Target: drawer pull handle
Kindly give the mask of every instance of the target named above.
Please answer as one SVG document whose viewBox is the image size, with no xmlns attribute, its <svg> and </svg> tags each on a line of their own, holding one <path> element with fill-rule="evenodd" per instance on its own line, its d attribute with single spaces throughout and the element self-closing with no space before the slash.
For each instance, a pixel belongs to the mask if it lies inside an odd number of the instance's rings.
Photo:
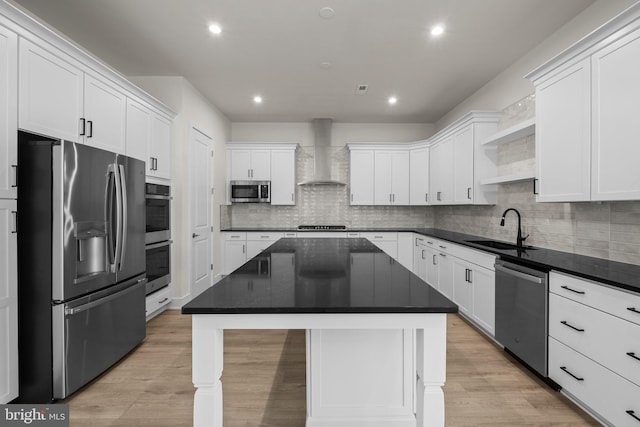
<svg viewBox="0 0 640 427">
<path fill-rule="evenodd" d="M 579 332 L 583 332 L 586 330 L 579 328 L 578 328 L 570 324 L 566 321 L 561 321 L 560 323 L 566 326 Z"/>
<path fill-rule="evenodd" d="M 569 371 L 565 366 L 561 366 L 560 369 L 578 381 L 584 381 L 584 378 L 578 377 Z"/>
<path fill-rule="evenodd" d="M 627 410 L 626 413 L 628 414 L 635 419 L 635 420 L 640 421 L 640 419 L 639 417 L 635 415 L 635 411 L 631 410 Z"/>
<path fill-rule="evenodd" d="M 578 291 L 568 287 L 569 286 L 562 285 L 561 288 L 569 291 L 574 293 L 583 295 L 586 293 L 583 291 Z"/>
<path fill-rule="evenodd" d="M 637 355 L 633 352 L 627 352 L 626 354 L 632 358 L 637 360 L 640 361 L 640 357 L 636 356 Z"/>
<path fill-rule="evenodd" d="M 628 307 L 627 310 L 632 311 L 632 312 L 640 314 L 640 311 L 634 307 Z"/>
<path fill-rule="evenodd" d="M 162 304 L 166 302 L 166 300 L 167 302 L 169 298 L 167 297 L 164 298 L 158 302 L 158 304 Z"/>
</svg>

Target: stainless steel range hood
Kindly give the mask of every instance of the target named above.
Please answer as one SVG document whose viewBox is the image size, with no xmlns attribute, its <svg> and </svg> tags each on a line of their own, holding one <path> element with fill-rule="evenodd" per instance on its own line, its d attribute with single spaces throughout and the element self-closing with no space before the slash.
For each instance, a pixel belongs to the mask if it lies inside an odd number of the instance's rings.
<svg viewBox="0 0 640 427">
<path fill-rule="evenodd" d="M 302 186 L 313 185 L 347 185 L 332 178 L 331 145 L 331 135 L 332 119 L 324 118 L 322 119 L 313 119 L 312 122 L 314 133 L 314 169 L 312 178 L 297 184 Z"/>
</svg>

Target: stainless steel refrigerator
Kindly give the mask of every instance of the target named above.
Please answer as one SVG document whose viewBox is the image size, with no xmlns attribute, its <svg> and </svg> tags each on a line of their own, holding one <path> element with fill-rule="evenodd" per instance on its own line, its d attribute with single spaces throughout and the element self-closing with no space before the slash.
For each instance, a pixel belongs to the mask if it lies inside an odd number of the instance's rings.
<svg viewBox="0 0 640 427">
<path fill-rule="evenodd" d="M 18 145 L 18 273 L 19 327 L 19 402 L 40 403 L 65 398 L 102 373 L 138 345 L 146 336 L 145 309 L 145 168 L 144 162 L 82 144 L 58 140 L 20 131 Z"/>
</svg>

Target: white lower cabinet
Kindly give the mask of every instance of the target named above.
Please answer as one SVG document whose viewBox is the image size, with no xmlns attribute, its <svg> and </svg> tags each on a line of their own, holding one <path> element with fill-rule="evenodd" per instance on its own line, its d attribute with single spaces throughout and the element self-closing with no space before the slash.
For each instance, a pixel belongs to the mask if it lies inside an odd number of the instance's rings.
<svg viewBox="0 0 640 427">
<path fill-rule="evenodd" d="M 550 336 L 549 341 L 549 376 L 563 388 L 563 392 L 576 400 L 582 405 L 594 412 L 597 416 L 613 426 L 620 427 L 637 427 L 640 423 L 640 387 L 634 384 L 555 339 Z"/>
<path fill-rule="evenodd" d="M 170 304 L 172 300 L 171 295 L 171 286 L 167 286 L 151 294 L 146 297 L 146 317 L 147 321 L 159 314 Z"/>
<path fill-rule="evenodd" d="M 472 283 L 470 278 L 471 274 L 471 270 L 468 267 L 468 263 L 464 261 L 454 257 L 452 262 L 453 264 L 453 299 L 459 307 L 459 312 L 468 316 L 472 316 L 472 302 L 473 294 L 471 285 Z"/>
<path fill-rule="evenodd" d="M 18 396 L 18 328 L 17 305 L 17 240 L 15 216 L 17 205 L 16 200 L 0 200 L 0 404 L 5 404 Z"/>
<path fill-rule="evenodd" d="M 254 257 L 264 250 L 279 239 L 284 237 L 284 233 L 256 232 L 246 232 L 246 260 L 250 259 Z"/>
<path fill-rule="evenodd" d="M 397 259 L 398 257 L 398 232 L 361 232 L 359 237 L 365 238 L 375 245 L 383 251 L 392 258 Z"/>
<path fill-rule="evenodd" d="M 397 232 L 397 261 L 406 268 L 411 271 L 413 270 L 413 233 L 407 232 Z"/>
<path fill-rule="evenodd" d="M 448 298 L 454 300 L 454 270 L 453 257 L 444 252 L 438 252 L 437 254 L 438 278 L 438 290 Z"/>
<path fill-rule="evenodd" d="M 640 325 L 625 317 L 632 313 L 640 300 L 638 295 L 587 280 L 551 271 L 549 282 L 549 377 L 563 387 L 563 392 L 608 424 L 618 426 L 640 426 Z"/>
</svg>

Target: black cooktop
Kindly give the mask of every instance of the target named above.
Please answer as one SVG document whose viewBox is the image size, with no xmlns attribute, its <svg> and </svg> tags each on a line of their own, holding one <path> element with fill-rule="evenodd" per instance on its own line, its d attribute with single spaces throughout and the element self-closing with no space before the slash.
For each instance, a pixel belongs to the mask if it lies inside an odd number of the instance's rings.
<svg viewBox="0 0 640 427">
<path fill-rule="evenodd" d="M 344 225 L 299 225 L 297 230 L 346 230 L 346 226 Z"/>
</svg>

